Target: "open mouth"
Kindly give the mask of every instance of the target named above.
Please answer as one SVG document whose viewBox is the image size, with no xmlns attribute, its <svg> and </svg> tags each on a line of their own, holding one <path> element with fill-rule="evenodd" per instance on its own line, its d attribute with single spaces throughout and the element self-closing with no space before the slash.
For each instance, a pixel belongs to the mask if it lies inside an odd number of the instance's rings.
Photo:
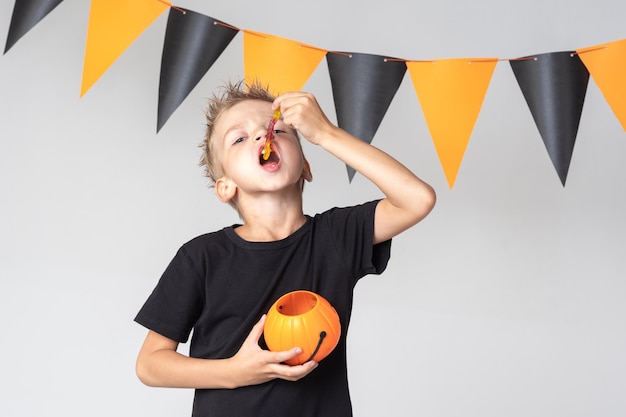
<svg viewBox="0 0 626 417">
<path fill-rule="evenodd" d="M 280 159 L 275 149 L 272 146 L 271 151 L 269 156 L 266 160 L 264 157 L 264 149 L 262 148 L 259 155 L 259 162 L 261 166 L 272 164 L 277 164 L 280 160 Z"/>
</svg>

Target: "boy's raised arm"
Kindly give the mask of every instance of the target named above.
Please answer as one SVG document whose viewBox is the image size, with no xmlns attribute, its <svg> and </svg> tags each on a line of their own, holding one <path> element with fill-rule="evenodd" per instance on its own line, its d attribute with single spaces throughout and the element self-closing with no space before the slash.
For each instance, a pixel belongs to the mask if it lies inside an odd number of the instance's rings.
<svg viewBox="0 0 626 417">
<path fill-rule="evenodd" d="M 280 107 L 285 122 L 299 131 L 306 140 L 320 146 L 373 182 L 384 193 L 385 197 L 376 208 L 374 239 L 376 243 L 390 239 L 422 220 L 434 207 L 436 196 L 434 190 L 398 161 L 383 151 L 358 139 L 331 123 L 322 111 L 313 95 L 306 93 L 289 93 L 279 96 L 274 103 L 273 108 Z"/>
</svg>

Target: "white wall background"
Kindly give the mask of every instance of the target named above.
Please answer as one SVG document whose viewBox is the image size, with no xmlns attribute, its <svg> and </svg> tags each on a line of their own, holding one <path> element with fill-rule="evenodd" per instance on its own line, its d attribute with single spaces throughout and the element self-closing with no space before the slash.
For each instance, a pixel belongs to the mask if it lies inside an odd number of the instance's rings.
<svg viewBox="0 0 626 417">
<path fill-rule="evenodd" d="M 507 61 L 496 68 L 453 191 L 448 188 L 408 73 L 372 143 L 400 159 L 438 191 L 438 206 L 424 222 L 395 240 L 391 263 L 384 276 L 367 278 L 358 285 L 349 340 L 349 367 L 355 416 L 618 416 L 626 414 L 626 258 L 624 254 L 626 226 L 626 135 L 591 78 L 566 188 L 561 186 Z M 81 100 L 79 94 L 90 1 L 66 0 L 0 58 L 0 350 L 0 415 L 7 417 L 54 416 L 186 416 L 190 412 L 192 391 L 146 388 L 134 376 L 134 359 L 146 332 L 131 321 L 179 245 L 196 235 L 238 221 L 233 211 L 216 200 L 197 167 L 205 98 L 220 82 L 243 75 L 241 33 L 157 136 L 156 125 L 158 78 L 167 12 L 139 38 Z M 419 59 L 495 56 L 505 58 L 574 49 L 624 38 L 625 2 L 614 0 L 529 0 L 521 2 L 444 0 L 428 2 L 386 1 L 382 3 L 319 0 L 310 2 L 181 0 L 174 3 L 240 27 L 270 33 L 324 48 Z M 305 144 L 316 180 L 305 190 L 306 212 L 313 213 L 333 205 L 352 204 L 380 196 L 358 173 L 350 185 L 343 164 Z M 307 84 L 332 119 L 336 120 L 326 62 L 322 62 Z M 13 7 L 12 1 L 0 2 L 0 44 L 4 47 Z"/>
</svg>

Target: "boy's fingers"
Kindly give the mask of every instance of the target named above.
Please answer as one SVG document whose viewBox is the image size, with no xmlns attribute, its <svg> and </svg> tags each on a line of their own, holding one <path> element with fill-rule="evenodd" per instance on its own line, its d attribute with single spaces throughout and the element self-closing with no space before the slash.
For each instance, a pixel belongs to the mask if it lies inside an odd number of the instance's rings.
<svg viewBox="0 0 626 417">
<path fill-rule="evenodd" d="M 279 364 L 280 368 L 276 371 L 280 378 L 292 381 L 296 381 L 312 372 L 318 366 L 318 362 L 310 361 L 300 365 L 293 365 Z"/>
<path fill-rule="evenodd" d="M 300 354 L 302 351 L 302 349 L 298 347 L 295 347 L 291 349 L 286 351 L 274 352 L 275 356 L 274 357 L 274 361 L 277 363 L 281 363 L 293 358 Z"/>
</svg>

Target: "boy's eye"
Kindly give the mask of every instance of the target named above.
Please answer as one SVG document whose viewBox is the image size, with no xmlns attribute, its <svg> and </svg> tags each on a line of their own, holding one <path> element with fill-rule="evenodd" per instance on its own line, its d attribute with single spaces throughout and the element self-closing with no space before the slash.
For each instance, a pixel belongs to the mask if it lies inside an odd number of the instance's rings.
<svg viewBox="0 0 626 417">
<path fill-rule="evenodd" d="M 279 129 L 275 129 L 274 131 L 274 135 L 275 134 L 287 133 L 284 131 Z"/>
<path fill-rule="evenodd" d="M 244 141 L 244 137 L 240 137 L 236 139 L 233 143 L 233 144 L 237 144 L 242 142 Z"/>
</svg>

